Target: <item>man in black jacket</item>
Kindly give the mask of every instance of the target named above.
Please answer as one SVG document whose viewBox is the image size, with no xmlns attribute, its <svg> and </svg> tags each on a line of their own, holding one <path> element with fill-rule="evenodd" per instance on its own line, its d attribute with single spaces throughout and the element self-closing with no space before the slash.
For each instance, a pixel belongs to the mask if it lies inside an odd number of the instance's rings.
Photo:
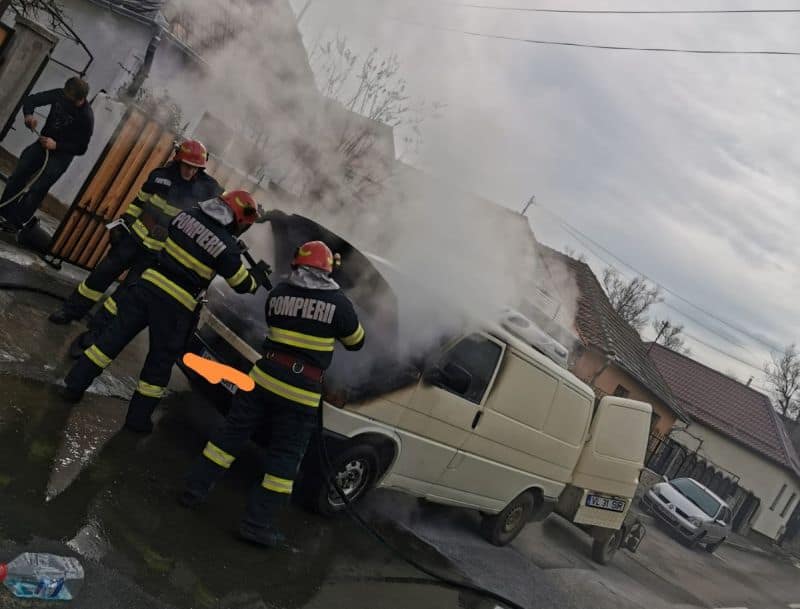
<svg viewBox="0 0 800 609">
<path fill-rule="evenodd" d="M 19 230 L 31 219 L 50 189 L 66 170 L 75 156 L 85 155 L 94 127 L 93 111 L 87 101 L 90 86 L 77 76 L 66 80 L 65 88 L 46 91 L 28 96 L 23 103 L 24 124 L 33 131 L 39 123 L 33 113 L 35 108 L 49 105 L 51 109 L 40 137 L 23 151 L 15 170 L 9 179 L 0 201 L 0 218 L 10 230 Z M 34 179 L 26 195 L 16 196 Z M 49 151 L 49 158 L 45 167 L 45 151 Z"/>
</svg>

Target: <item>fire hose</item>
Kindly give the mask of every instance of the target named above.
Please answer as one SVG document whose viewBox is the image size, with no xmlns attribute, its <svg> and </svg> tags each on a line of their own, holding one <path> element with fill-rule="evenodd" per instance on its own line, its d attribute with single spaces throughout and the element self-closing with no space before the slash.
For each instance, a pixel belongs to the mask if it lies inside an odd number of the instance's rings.
<svg viewBox="0 0 800 609">
<path fill-rule="evenodd" d="M 511 609 L 528 609 L 496 592 L 468 582 L 450 578 L 428 568 L 399 549 L 374 528 L 355 510 L 346 494 L 337 483 L 332 462 L 329 455 L 324 437 L 323 414 L 324 401 L 321 397 L 318 407 L 318 422 L 317 429 L 320 461 L 323 477 L 328 486 L 339 498 L 342 502 L 346 513 L 352 520 L 380 543 L 405 562 L 424 574 L 453 588 L 465 590 L 486 597 L 503 604 Z"/>
</svg>

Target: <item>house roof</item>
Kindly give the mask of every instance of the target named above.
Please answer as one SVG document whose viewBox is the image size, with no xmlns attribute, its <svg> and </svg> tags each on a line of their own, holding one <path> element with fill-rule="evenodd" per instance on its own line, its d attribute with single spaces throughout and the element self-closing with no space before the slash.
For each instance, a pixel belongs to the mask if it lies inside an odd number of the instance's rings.
<svg viewBox="0 0 800 609">
<path fill-rule="evenodd" d="M 657 344 L 653 344 L 650 356 L 666 381 L 679 404 L 692 418 L 795 473 L 800 476 L 800 460 L 780 419 L 767 396 L 695 360 Z"/>
<path fill-rule="evenodd" d="M 639 382 L 683 420 L 688 420 L 685 414 L 675 401 L 668 386 L 647 354 L 647 347 L 635 330 L 617 314 L 592 270 L 587 264 L 540 244 L 543 257 L 563 262 L 574 276 L 580 293 L 576 309 L 574 325 L 580 339 L 587 346 L 606 352 L 615 352 L 615 364 Z"/>
</svg>

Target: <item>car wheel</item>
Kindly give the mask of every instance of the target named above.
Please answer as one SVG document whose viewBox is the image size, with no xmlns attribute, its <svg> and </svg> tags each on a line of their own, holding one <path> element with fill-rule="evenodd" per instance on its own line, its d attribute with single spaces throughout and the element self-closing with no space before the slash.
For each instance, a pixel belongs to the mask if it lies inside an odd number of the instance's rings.
<svg viewBox="0 0 800 609">
<path fill-rule="evenodd" d="M 620 546 L 623 535 L 622 528 L 610 535 L 606 535 L 601 538 L 593 540 L 592 551 L 592 559 L 599 564 L 604 565 L 608 564 L 614 556 Z"/>
<path fill-rule="evenodd" d="M 725 536 L 719 540 L 715 542 L 706 544 L 704 548 L 707 552 L 712 553 L 720 547 L 726 540 Z"/>
<path fill-rule="evenodd" d="M 511 542 L 519 533 L 528 521 L 533 513 L 536 506 L 536 500 L 533 494 L 526 491 L 513 500 L 505 509 L 498 514 L 484 517 L 481 523 L 481 535 L 492 544 L 498 546 L 504 546 Z"/>
<path fill-rule="evenodd" d="M 689 546 L 692 549 L 696 549 L 703 541 L 706 536 L 706 531 L 702 532 L 696 537 L 690 541 Z"/>
<path fill-rule="evenodd" d="M 324 476 L 320 476 L 316 486 L 315 497 L 316 511 L 323 515 L 332 515 L 344 510 L 346 506 L 342 494 L 348 503 L 354 503 L 364 496 L 368 490 L 372 488 L 379 475 L 380 458 L 376 449 L 368 444 L 360 444 L 350 447 L 338 454 L 331 456 L 332 478 L 341 493 L 332 488 L 326 481 Z"/>
</svg>

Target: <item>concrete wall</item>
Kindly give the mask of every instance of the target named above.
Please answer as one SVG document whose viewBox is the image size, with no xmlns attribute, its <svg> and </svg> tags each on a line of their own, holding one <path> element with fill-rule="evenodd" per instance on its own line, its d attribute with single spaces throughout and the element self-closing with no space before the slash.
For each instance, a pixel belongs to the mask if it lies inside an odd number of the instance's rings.
<svg viewBox="0 0 800 609">
<path fill-rule="evenodd" d="M 651 404 L 654 414 L 659 416 L 655 429 L 659 433 L 665 435 L 669 433 L 676 420 L 676 415 L 669 408 L 638 381 L 616 366 L 610 365 L 594 382 L 594 388 L 599 390 L 606 395 L 613 395 L 619 384 L 629 391 L 628 398 L 643 401 Z M 604 360 L 601 355 L 592 351 L 587 351 L 578 357 L 572 372 L 585 382 L 590 383 L 591 379 L 603 365 Z"/>
<path fill-rule="evenodd" d="M 788 471 L 771 461 L 723 435 L 697 423 L 692 423 L 688 428 L 689 432 L 703 441 L 698 453 L 740 477 L 739 485 L 751 491 L 762 501 L 751 521 L 752 529 L 772 539 L 776 539 L 790 517 L 800 497 L 800 484 L 797 478 Z M 674 431 L 671 437 L 693 451 L 698 447 L 698 440 L 681 431 Z M 784 483 L 787 487 L 774 510 L 769 509 Z M 784 517 L 780 515 L 793 492 L 797 496 Z"/>
</svg>

